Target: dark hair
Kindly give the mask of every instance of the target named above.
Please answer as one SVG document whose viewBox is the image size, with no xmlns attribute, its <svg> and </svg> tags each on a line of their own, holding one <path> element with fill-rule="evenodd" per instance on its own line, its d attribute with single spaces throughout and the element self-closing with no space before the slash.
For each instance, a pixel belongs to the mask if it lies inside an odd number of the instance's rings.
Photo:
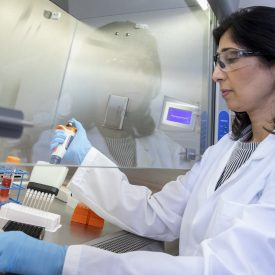
<svg viewBox="0 0 275 275">
<path fill-rule="evenodd" d="M 264 55 L 261 57 L 265 63 L 270 66 L 275 65 L 275 8 L 262 6 L 255 6 L 242 9 L 232 14 L 223 20 L 219 26 L 213 31 L 213 34 L 216 44 L 218 44 L 222 36 L 226 31 L 230 32 L 231 39 L 237 44 L 242 47 L 249 50 L 259 52 Z M 235 117 L 232 126 L 232 138 L 236 140 L 243 136 L 244 129 L 251 124 L 250 118 L 246 112 L 235 112 Z M 275 118 L 273 118 L 273 129 L 266 129 L 269 133 L 275 128 Z"/>
</svg>

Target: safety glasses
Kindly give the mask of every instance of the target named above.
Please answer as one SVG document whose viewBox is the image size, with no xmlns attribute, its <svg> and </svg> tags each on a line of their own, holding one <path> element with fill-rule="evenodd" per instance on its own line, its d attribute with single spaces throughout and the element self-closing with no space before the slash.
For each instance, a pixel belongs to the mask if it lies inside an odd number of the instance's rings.
<svg viewBox="0 0 275 275">
<path fill-rule="evenodd" d="M 214 62 L 216 67 L 218 65 L 221 70 L 225 72 L 228 72 L 236 70 L 249 65 L 251 63 L 249 59 L 246 57 L 257 56 L 262 56 L 261 52 L 252 51 L 241 49 L 235 49 L 231 48 L 233 49 L 226 49 L 226 50 L 219 53 L 216 53 L 216 55 L 214 55 Z"/>
</svg>

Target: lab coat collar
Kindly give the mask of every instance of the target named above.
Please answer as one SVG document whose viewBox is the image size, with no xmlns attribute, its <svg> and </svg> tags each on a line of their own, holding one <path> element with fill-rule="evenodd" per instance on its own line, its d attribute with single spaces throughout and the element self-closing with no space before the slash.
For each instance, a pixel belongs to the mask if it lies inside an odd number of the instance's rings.
<svg viewBox="0 0 275 275">
<path fill-rule="evenodd" d="M 269 134 L 257 147 L 248 160 L 234 173 L 217 189 L 219 190 L 214 191 L 216 184 L 224 169 L 231 155 L 237 144 L 237 142 L 231 141 L 228 135 L 226 142 L 221 142 L 223 143 L 219 145 L 223 147 L 222 151 L 223 150 L 227 152 L 224 155 L 220 160 L 215 170 L 211 176 L 211 180 L 209 185 L 207 189 L 207 198 L 219 195 L 224 189 L 229 187 L 242 173 L 246 171 L 253 162 L 264 158 L 270 154 L 275 154 L 275 135 Z"/>
<path fill-rule="evenodd" d="M 260 143 L 255 151 L 251 156 L 251 160 L 261 159 L 265 157 L 271 153 L 274 153 L 275 151 L 275 136 L 274 134 L 270 134 L 261 142 Z"/>
<path fill-rule="evenodd" d="M 225 189 L 228 189 L 246 170 L 252 168 L 249 168 L 254 161 L 262 159 L 270 154 L 274 154 L 275 152 L 275 135 L 271 134 L 269 134 L 258 146 L 249 159 L 234 173 L 215 191 L 210 191 L 214 197 L 218 197 L 220 193 L 223 193 Z M 253 194 L 256 192 L 260 192 L 263 186 L 258 186 L 254 188 L 256 189 L 251 189 Z M 246 196 L 251 197 L 252 195 L 246 192 Z M 253 181 L 249 184 L 253 185 Z M 231 152 L 232 154 L 232 149 Z M 213 185 L 212 188 L 213 190 Z M 240 196 L 241 198 L 241 193 Z"/>
</svg>

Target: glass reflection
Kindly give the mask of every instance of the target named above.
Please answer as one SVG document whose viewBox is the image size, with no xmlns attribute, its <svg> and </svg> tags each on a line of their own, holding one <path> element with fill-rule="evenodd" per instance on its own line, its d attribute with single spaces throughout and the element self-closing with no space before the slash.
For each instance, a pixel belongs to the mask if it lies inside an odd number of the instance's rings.
<svg viewBox="0 0 275 275">
<path fill-rule="evenodd" d="M 118 21 L 104 25 L 93 32 L 90 36 L 85 38 L 84 43 L 79 46 L 76 58 L 73 55 L 74 67 L 80 68 L 82 74 L 81 79 L 85 80 L 83 76 L 87 77 L 92 85 L 90 89 L 90 94 L 79 93 L 79 88 L 64 86 L 57 115 L 59 123 L 64 123 L 64 119 L 70 119 L 70 115 L 82 122 L 86 129 L 88 137 L 92 144 L 121 167 L 182 168 L 188 164 L 183 158 L 185 149 L 156 128 L 156 123 L 152 117 L 151 102 L 159 94 L 161 78 L 161 67 L 156 40 L 149 30 L 137 28 L 135 22 L 125 21 Z M 51 137 L 51 130 L 43 133 L 33 148 L 33 161 L 49 160 L 49 141 Z M 107 114 L 113 108 L 114 113 L 119 111 L 120 105 L 109 106 L 110 98 L 119 97 L 127 100 L 125 116 L 120 121 L 122 127 L 116 127 L 109 122 Z M 74 69 L 69 67 L 66 76 L 68 80 Z M 87 86 L 82 84 L 82 89 L 87 91 Z M 90 67 L 85 67 L 88 62 Z M 74 82 L 70 78 L 70 83 Z"/>
</svg>

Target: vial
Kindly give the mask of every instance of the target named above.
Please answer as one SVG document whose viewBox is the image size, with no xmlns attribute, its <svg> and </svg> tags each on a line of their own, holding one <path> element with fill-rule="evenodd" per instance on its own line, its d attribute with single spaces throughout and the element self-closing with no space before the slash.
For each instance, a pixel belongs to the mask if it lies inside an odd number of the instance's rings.
<svg viewBox="0 0 275 275">
<path fill-rule="evenodd" d="M 9 200 L 9 198 L 10 188 L 14 179 L 14 175 L 16 170 L 15 167 L 13 167 L 9 165 L 7 165 L 4 170 L 4 172 L 1 184 L 0 193 L 0 201 L 1 203 L 8 202 Z M 20 163 L 20 158 L 12 156 L 8 156 L 6 160 L 7 164 L 16 163 Z"/>
<path fill-rule="evenodd" d="M 77 131 L 77 128 L 75 127 L 75 123 L 71 121 L 70 121 L 65 125 L 58 125 L 57 124 L 56 129 L 62 130 L 66 133 L 66 137 L 64 142 L 56 147 L 54 149 L 51 155 L 50 162 L 52 164 L 59 164 L 64 156 L 75 135 Z"/>
</svg>

